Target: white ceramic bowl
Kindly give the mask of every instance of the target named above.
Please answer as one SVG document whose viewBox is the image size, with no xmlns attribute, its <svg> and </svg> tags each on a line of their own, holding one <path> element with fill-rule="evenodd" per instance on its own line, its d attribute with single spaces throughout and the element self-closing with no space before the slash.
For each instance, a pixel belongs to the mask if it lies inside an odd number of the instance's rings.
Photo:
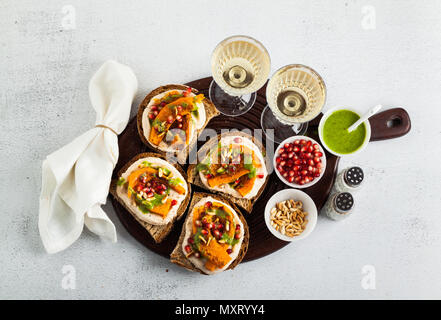
<svg viewBox="0 0 441 320">
<path fill-rule="evenodd" d="M 306 188 L 311 186 L 317 183 L 321 179 L 324 174 L 326 170 L 326 157 L 325 152 L 322 147 L 318 142 L 311 138 L 306 136 L 293 136 L 282 141 L 276 150 L 273 159 L 273 166 L 276 173 L 280 180 L 292 188 Z M 279 154 L 279 150 L 285 145 L 283 144 L 294 142 L 292 141 L 302 139 L 311 141 L 313 144 L 316 143 L 319 145 L 319 149 L 323 156 L 321 157 L 322 163 L 322 170 L 319 177 L 317 177 L 312 181 L 302 185 L 294 183 L 291 183 L 284 178 L 277 169 L 277 165 L 276 160 Z"/>
<path fill-rule="evenodd" d="M 294 189 L 285 189 L 278 192 L 271 197 L 267 203 L 265 208 L 264 217 L 267 227 L 272 234 L 276 237 L 282 240 L 291 242 L 303 239 L 307 237 L 314 229 L 316 225 L 317 221 L 318 212 L 315 204 L 311 197 L 304 192 L 300 190 Z M 297 201 L 301 201 L 303 204 L 303 210 L 308 213 L 307 218 L 308 222 L 307 223 L 304 231 L 299 235 L 292 238 L 282 234 L 271 226 L 270 219 L 270 213 L 271 209 L 275 207 L 276 203 L 291 199 Z"/>
<path fill-rule="evenodd" d="M 366 128 L 366 136 L 364 141 L 361 147 L 354 152 L 353 153 L 345 154 L 341 154 L 334 151 L 328 147 L 324 141 L 323 136 L 323 128 L 326 121 L 333 112 L 340 110 L 348 110 L 354 112 L 360 116 L 361 118 L 362 114 L 359 112 L 351 108 L 343 107 L 335 107 L 326 112 L 323 116 L 320 121 L 318 130 L 319 136 L 320 139 L 323 145 L 326 150 L 335 155 L 341 157 L 354 155 L 359 153 L 364 149 L 365 149 L 368 144 L 370 140 L 371 134 L 371 129 L 369 121 L 367 119 L 364 123 Z"/>
</svg>

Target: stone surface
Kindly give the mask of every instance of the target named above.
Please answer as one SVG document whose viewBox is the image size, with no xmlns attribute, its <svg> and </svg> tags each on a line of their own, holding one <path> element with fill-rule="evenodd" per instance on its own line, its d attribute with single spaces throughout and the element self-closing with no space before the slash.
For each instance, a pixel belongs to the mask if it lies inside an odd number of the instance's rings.
<svg viewBox="0 0 441 320">
<path fill-rule="evenodd" d="M 435 164 L 441 156 L 441 107 L 441 38 L 440 1 L 435 1 L 350 1 L 280 1 L 277 5 L 272 1 L 226 1 L 216 4 L 205 1 L 76 1 L 60 3 L 53 1 L 4 1 L 0 2 L 0 178 L 0 298 L 55 298 L 60 299 L 93 298 L 198 299 L 221 298 L 274 299 L 339 298 L 441 298 L 441 218 L 440 214 L 441 172 Z M 248 34 L 262 41 L 270 52 L 273 72 L 282 66 L 291 63 L 303 63 L 316 69 L 326 81 L 328 92 L 326 110 L 334 106 L 352 106 L 362 110 L 377 104 L 405 106 L 412 119 L 412 131 L 401 139 L 372 143 L 361 155 L 342 160 L 341 167 L 356 164 L 366 170 L 365 186 L 356 195 L 356 212 L 347 220 L 336 223 L 321 216 L 315 231 L 308 239 L 288 246 L 276 253 L 259 260 L 240 265 L 236 270 L 213 277 L 205 277 L 182 270 L 144 248 L 128 235 L 115 215 L 109 202 L 104 208 L 116 225 L 119 239 L 117 244 L 107 243 L 86 230 L 72 247 L 58 254 L 48 256 L 42 247 L 37 226 L 42 161 L 46 155 L 56 150 L 93 126 L 95 116 L 88 99 L 88 80 L 105 59 L 113 58 L 132 67 L 139 79 L 139 90 L 131 112 L 150 89 L 166 83 L 181 83 L 210 75 L 209 55 L 219 41 L 232 34 Z M 376 267 L 376 290 L 365 290 L 362 271 L 365 265 Z M 70 265 L 76 270 L 76 289 L 62 289 L 63 267 Z M 375 28 L 370 17 L 373 9 L 376 15 Z M 75 11 L 75 26 L 71 23 Z"/>
</svg>

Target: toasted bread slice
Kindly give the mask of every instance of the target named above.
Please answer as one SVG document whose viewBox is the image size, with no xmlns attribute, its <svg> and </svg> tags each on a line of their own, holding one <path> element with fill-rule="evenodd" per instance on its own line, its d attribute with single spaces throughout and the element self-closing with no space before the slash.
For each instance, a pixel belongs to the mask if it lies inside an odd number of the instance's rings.
<svg viewBox="0 0 441 320">
<path fill-rule="evenodd" d="M 213 190 L 204 185 L 200 178 L 199 174 L 196 168 L 197 164 L 190 164 L 187 170 L 188 181 L 193 184 L 201 187 L 212 192 L 220 194 L 234 203 L 243 208 L 246 212 L 251 213 L 254 204 L 260 196 L 265 188 L 269 177 L 269 172 L 265 178 L 265 181 L 255 196 L 249 199 L 237 197 L 224 193 L 219 191 Z M 212 138 L 207 142 L 199 149 L 198 154 L 198 159 L 200 159 L 214 146 L 221 140 L 221 137 L 230 136 L 240 136 L 248 138 L 250 140 L 262 151 L 263 157 L 265 161 L 264 165 L 268 168 L 266 157 L 266 151 L 263 145 L 259 140 L 252 136 L 244 132 L 236 131 L 224 133 Z"/>
<path fill-rule="evenodd" d="M 153 157 L 160 158 L 166 160 L 166 159 L 163 155 L 156 153 L 141 153 L 136 156 L 130 160 L 127 164 L 120 169 L 117 175 L 117 179 L 112 180 L 110 188 L 110 192 L 115 199 L 122 205 L 123 205 L 128 212 L 148 231 L 156 243 L 160 243 L 169 233 L 172 229 L 174 222 L 182 217 L 185 212 L 190 200 L 191 196 L 191 185 L 187 182 L 188 191 L 186 197 L 181 203 L 178 209 L 176 217 L 172 221 L 165 225 L 154 225 L 140 219 L 137 216 L 126 204 L 119 196 L 116 191 L 117 185 L 117 181 L 121 176 L 133 163 L 142 158 Z M 183 169 L 177 164 L 169 164 L 174 166 L 181 174 L 185 179 L 188 179 Z"/>
<path fill-rule="evenodd" d="M 138 132 L 141 139 L 148 147 L 153 149 L 159 153 L 164 155 L 168 153 L 160 149 L 149 141 L 147 132 L 144 132 L 142 122 L 144 111 L 147 107 L 152 98 L 162 93 L 172 90 L 186 90 L 190 87 L 184 85 L 172 84 L 167 85 L 155 89 L 147 95 L 141 103 L 138 110 L 137 117 L 137 122 Z M 174 153 L 179 163 L 184 164 L 188 156 L 189 152 L 197 142 L 197 138 L 204 129 L 210 120 L 215 117 L 219 115 L 220 113 L 209 99 L 205 98 L 202 102 L 205 108 L 206 120 L 204 124 L 200 129 L 196 131 L 192 139 L 189 143 L 184 149 Z M 198 92 L 196 89 L 192 88 L 192 93 L 197 94 Z"/>
<path fill-rule="evenodd" d="M 247 223 L 245 219 L 236 205 L 227 199 L 220 196 L 207 193 L 199 192 L 194 192 L 191 203 L 188 212 L 186 220 L 183 225 L 183 227 L 177 244 L 170 256 L 171 263 L 174 263 L 191 271 L 200 272 L 201 274 L 208 275 L 200 269 L 194 266 L 189 259 L 188 260 L 182 250 L 182 245 L 186 232 L 185 227 L 189 218 L 190 214 L 194 208 L 195 205 L 202 199 L 206 197 L 211 197 L 221 202 L 223 202 L 231 206 L 235 211 L 243 224 L 244 228 L 244 236 L 240 250 L 238 255 L 234 261 L 230 264 L 227 270 L 235 268 L 243 259 L 248 249 L 249 239 L 249 231 Z"/>
</svg>

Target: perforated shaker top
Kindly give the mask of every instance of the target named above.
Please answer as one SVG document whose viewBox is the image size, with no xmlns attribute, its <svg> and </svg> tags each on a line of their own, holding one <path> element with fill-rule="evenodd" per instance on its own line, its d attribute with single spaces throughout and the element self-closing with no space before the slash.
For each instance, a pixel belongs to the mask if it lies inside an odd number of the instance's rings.
<svg viewBox="0 0 441 320">
<path fill-rule="evenodd" d="M 364 178 L 364 174 L 362 169 L 359 167 L 352 167 L 348 169 L 347 169 L 344 176 L 345 181 L 348 185 L 352 187 L 356 187 L 360 186 Z"/>
<path fill-rule="evenodd" d="M 344 193 L 339 193 L 335 198 L 335 207 L 338 212 L 345 213 L 349 212 L 352 208 L 354 204 L 354 200 L 352 195 L 351 194 L 347 192 L 342 192 Z"/>
</svg>

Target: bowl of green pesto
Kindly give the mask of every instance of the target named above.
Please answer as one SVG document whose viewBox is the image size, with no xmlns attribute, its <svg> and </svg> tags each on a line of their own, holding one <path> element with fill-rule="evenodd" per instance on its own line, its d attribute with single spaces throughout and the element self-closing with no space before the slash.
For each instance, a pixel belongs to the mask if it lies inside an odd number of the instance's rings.
<svg viewBox="0 0 441 320">
<path fill-rule="evenodd" d="M 363 123 L 353 131 L 349 133 L 347 129 L 360 118 L 360 113 L 351 108 L 338 107 L 332 109 L 325 113 L 320 122 L 319 127 L 319 137 L 324 147 L 331 153 L 340 157 L 344 156 L 357 154 L 363 150 L 367 145 L 370 139 L 371 131 L 370 125 L 368 120 Z"/>
</svg>

